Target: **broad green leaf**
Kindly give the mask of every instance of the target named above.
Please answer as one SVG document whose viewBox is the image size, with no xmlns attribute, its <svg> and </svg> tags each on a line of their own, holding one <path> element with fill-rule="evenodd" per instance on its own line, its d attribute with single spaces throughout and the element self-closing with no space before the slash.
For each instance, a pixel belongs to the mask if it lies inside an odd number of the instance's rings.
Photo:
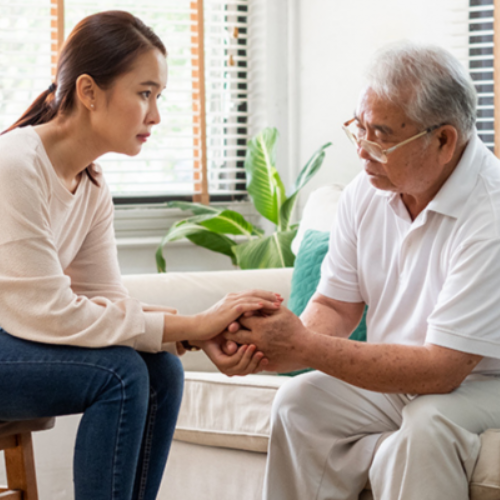
<svg viewBox="0 0 500 500">
<path fill-rule="evenodd" d="M 322 165 L 325 155 L 324 150 L 331 146 L 332 144 L 330 141 L 322 146 L 314 153 L 306 164 L 301 171 L 295 183 L 294 191 L 298 191 L 303 188 L 308 181 L 312 178 Z"/>
<path fill-rule="evenodd" d="M 211 214 L 215 214 L 220 213 L 223 209 L 214 208 L 214 207 L 196 203 L 181 201 L 172 201 L 167 204 L 168 207 L 174 208 L 178 208 L 182 210 L 191 210 L 194 215 Z"/>
<path fill-rule="evenodd" d="M 164 258 L 162 249 L 165 244 L 170 241 L 175 241 L 183 238 L 187 238 L 194 243 L 210 250 L 228 255 L 234 262 L 234 256 L 232 250 L 232 246 L 234 246 L 234 241 L 226 236 L 212 232 L 208 229 L 202 226 L 186 221 L 180 221 L 171 228 L 162 240 L 160 245 L 157 250 L 156 257 L 158 272 L 166 272 L 166 263 Z"/>
<path fill-rule="evenodd" d="M 235 243 L 233 240 L 223 235 L 207 231 L 202 231 L 194 233 L 187 236 L 188 239 L 195 244 L 209 250 L 223 254 L 231 258 L 233 265 L 237 265 L 235 256 L 232 250 Z"/>
<path fill-rule="evenodd" d="M 276 152 L 276 143 L 278 135 L 276 128 L 265 128 L 257 135 L 249 141 L 245 161 L 245 167 L 247 179 L 247 190 L 258 212 L 263 216 L 272 222 L 277 225 L 280 205 L 279 204 L 280 191 L 282 190 L 282 183 L 279 179 L 275 166 Z M 285 201 L 283 196 L 281 202 Z"/>
<path fill-rule="evenodd" d="M 325 149 L 329 147 L 332 144 L 329 142 L 320 147 L 312 156 L 301 171 L 295 183 L 293 192 L 280 207 L 279 226 L 284 230 L 289 229 L 290 218 L 295 204 L 298 193 L 317 172 L 320 168 L 324 160 L 325 154 Z"/>
<path fill-rule="evenodd" d="M 233 246 L 233 253 L 235 254 L 237 263 L 241 269 L 256 269 L 273 268 L 292 267 L 296 258 L 291 250 L 291 244 L 296 234 L 296 230 L 292 231 L 276 232 L 268 237 L 259 239 Z"/>
<path fill-rule="evenodd" d="M 251 237 L 254 233 L 254 226 L 250 223 L 239 213 L 231 210 L 225 210 L 220 213 L 212 217 L 200 222 L 201 225 L 216 233 L 223 234 L 246 235 L 244 236 Z"/>
</svg>

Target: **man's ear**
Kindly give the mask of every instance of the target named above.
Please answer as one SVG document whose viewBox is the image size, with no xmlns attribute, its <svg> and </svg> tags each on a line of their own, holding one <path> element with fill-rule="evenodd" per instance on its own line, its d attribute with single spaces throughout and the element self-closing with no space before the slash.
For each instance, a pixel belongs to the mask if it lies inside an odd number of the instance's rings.
<svg viewBox="0 0 500 500">
<path fill-rule="evenodd" d="M 84 74 L 79 76 L 76 82 L 76 97 L 79 102 L 86 108 L 90 111 L 94 111 L 96 108 L 97 96 L 98 88 L 93 78 L 86 74 Z"/>
<path fill-rule="evenodd" d="M 440 158 L 440 162 L 444 165 L 450 162 L 456 150 L 458 142 L 458 132 L 456 128 L 450 125 L 445 125 L 436 130 L 436 137 L 438 141 L 438 146 Z"/>
</svg>

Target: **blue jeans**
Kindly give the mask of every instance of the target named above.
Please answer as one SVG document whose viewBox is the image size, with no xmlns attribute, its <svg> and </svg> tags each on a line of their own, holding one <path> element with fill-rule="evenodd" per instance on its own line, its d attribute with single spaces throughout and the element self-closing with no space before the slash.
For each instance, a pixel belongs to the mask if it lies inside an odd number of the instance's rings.
<svg viewBox="0 0 500 500">
<path fill-rule="evenodd" d="M 20 420 L 83 413 L 77 436 L 74 458 L 75 500 L 152 500 L 156 498 L 169 451 L 181 401 L 183 386 L 183 370 L 178 358 L 168 353 L 153 354 L 137 352 L 131 348 L 118 346 L 98 349 L 44 344 L 23 340 L 10 335 L 0 328 L 0 420 Z"/>
</svg>

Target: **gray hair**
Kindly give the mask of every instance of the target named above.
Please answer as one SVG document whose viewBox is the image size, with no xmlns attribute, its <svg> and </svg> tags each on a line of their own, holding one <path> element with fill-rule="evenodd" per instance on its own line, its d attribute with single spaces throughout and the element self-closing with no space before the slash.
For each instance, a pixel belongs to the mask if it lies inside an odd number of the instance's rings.
<svg viewBox="0 0 500 500">
<path fill-rule="evenodd" d="M 460 140 L 464 142 L 469 140 L 475 128 L 477 95 L 473 82 L 460 62 L 449 52 L 437 46 L 416 44 L 409 42 L 400 42 L 384 48 L 377 53 L 366 73 L 367 85 L 376 95 L 399 105 L 410 119 L 423 128 L 443 124 L 450 124 L 458 130 Z"/>
</svg>

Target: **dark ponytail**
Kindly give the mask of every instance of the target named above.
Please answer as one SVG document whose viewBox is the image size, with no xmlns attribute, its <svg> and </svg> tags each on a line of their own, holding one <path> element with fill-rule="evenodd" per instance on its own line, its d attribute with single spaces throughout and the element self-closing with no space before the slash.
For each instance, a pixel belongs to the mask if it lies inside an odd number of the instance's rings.
<svg viewBox="0 0 500 500">
<path fill-rule="evenodd" d="M 101 89 L 109 88 L 117 77 L 127 72 L 131 67 L 136 57 L 154 48 L 158 49 L 165 57 L 167 53 L 164 45 L 156 34 L 139 19 L 126 11 L 105 11 L 86 17 L 77 24 L 63 45 L 57 64 L 56 81 L 46 90 L 39 95 L 31 105 L 15 123 L 2 133 L 8 132 L 16 128 L 47 123 L 60 114 L 70 113 L 74 109 L 76 84 L 78 77 L 83 74 L 90 75 Z M 87 167 L 86 172 L 93 183 L 98 185 L 92 167 Z"/>
</svg>

